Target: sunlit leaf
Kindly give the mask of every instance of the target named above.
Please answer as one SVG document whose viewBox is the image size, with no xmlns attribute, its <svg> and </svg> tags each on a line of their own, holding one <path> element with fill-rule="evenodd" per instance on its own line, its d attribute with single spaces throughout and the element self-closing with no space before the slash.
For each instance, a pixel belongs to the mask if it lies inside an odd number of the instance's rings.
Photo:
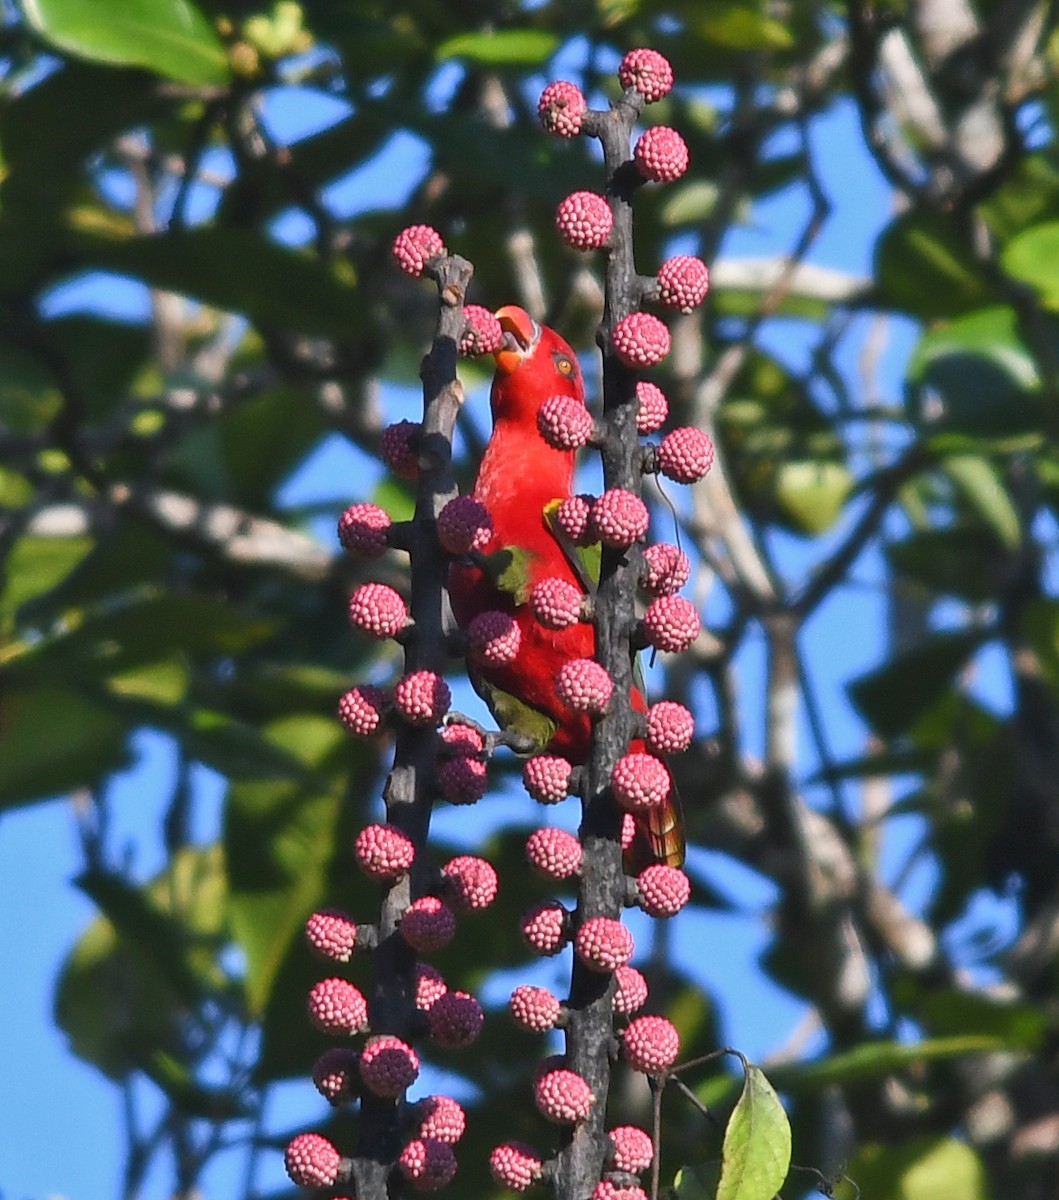
<svg viewBox="0 0 1059 1200">
<path fill-rule="evenodd" d="M 491 32 L 460 34 L 445 41 L 437 49 L 436 53 L 439 60 L 464 57 L 486 65 L 506 65 L 537 66 L 543 64 L 554 52 L 559 43 L 558 35 L 539 30 L 521 30 L 510 29 Z"/>
<path fill-rule="evenodd" d="M 721 1169 L 715 1200 L 772 1200 L 788 1175 L 791 1155 L 791 1131 L 786 1112 L 768 1079 L 758 1067 L 748 1063 L 742 1092 L 726 1126 L 723 1144 Z"/>
<path fill-rule="evenodd" d="M 1054 266 L 1059 259 L 1059 221 L 1051 221 L 1030 228 L 1012 238 L 1002 252 L 1001 262 L 1005 270 L 1012 276 L 1036 289 L 1043 304 L 1053 310 L 1059 310 L 1059 279 Z"/>
</svg>

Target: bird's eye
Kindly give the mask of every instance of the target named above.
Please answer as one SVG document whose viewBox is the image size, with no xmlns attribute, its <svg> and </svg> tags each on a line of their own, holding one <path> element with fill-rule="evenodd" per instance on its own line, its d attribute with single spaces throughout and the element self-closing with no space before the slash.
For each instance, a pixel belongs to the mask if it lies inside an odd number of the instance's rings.
<svg viewBox="0 0 1059 1200">
<path fill-rule="evenodd" d="M 555 360 L 557 369 L 561 374 L 568 376 L 573 375 L 575 368 L 573 361 L 568 357 L 564 355 L 558 355 Z"/>
</svg>

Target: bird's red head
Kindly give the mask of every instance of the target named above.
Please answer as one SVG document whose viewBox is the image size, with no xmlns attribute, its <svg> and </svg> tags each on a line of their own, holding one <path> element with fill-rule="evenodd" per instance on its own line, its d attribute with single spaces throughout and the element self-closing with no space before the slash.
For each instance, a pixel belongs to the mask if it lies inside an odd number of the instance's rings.
<svg viewBox="0 0 1059 1200">
<path fill-rule="evenodd" d="M 494 355 L 496 367 L 491 399 L 494 421 L 498 419 L 536 421 L 537 410 L 549 396 L 567 395 L 584 404 L 584 383 L 576 356 L 567 342 L 553 330 L 536 322 L 524 309 L 516 306 L 503 306 L 495 314 L 504 332 L 504 344 Z"/>
</svg>

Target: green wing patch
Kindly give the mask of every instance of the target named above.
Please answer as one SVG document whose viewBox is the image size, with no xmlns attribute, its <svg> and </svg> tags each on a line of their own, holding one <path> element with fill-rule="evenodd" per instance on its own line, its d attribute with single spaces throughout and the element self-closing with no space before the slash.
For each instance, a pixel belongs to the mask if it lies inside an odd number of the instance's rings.
<svg viewBox="0 0 1059 1200">
<path fill-rule="evenodd" d="M 601 568 L 601 556 L 602 548 L 600 542 L 595 542 L 586 547 L 577 546 L 562 528 L 557 519 L 557 513 L 562 501 L 556 498 L 545 505 L 543 516 L 545 524 L 562 549 L 567 559 L 580 580 L 587 594 L 594 595 L 597 589 Z"/>
<path fill-rule="evenodd" d="M 536 557 L 531 551 L 519 546 L 508 545 L 487 555 L 476 556 L 475 561 L 497 590 L 510 594 L 518 605 L 527 603 L 532 586 L 529 567 L 532 560 Z"/>
</svg>

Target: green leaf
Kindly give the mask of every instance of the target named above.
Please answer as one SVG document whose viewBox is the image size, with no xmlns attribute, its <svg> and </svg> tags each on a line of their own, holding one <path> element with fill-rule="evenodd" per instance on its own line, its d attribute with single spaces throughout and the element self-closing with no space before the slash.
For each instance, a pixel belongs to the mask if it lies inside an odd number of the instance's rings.
<svg viewBox="0 0 1059 1200">
<path fill-rule="evenodd" d="M 918 530 L 901 541 L 887 543 L 885 554 L 895 572 L 937 593 L 954 596 L 976 603 L 995 598 L 1000 581 L 997 569 L 1004 551 L 998 542 L 978 527 L 964 523 L 947 527 Z"/>
<path fill-rule="evenodd" d="M 742 1092 L 726 1126 L 723 1144 L 721 1172 L 715 1200 L 772 1200 L 787 1177 L 791 1155 L 791 1131 L 787 1115 L 774 1089 L 762 1071 L 752 1064 L 747 1064 Z"/>
<path fill-rule="evenodd" d="M 1059 601 L 1041 598 L 1028 603 L 1021 611 L 1021 629 L 1037 657 L 1037 666 L 1052 688 L 1059 691 Z"/>
<path fill-rule="evenodd" d="M 467 58 L 482 64 L 495 66 L 503 65 L 539 66 L 544 64 L 558 47 L 560 39 L 558 35 L 539 30 L 502 30 L 491 32 L 460 34 L 445 41 L 436 49 L 436 57 L 441 61 L 458 57 Z"/>
<path fill-rule="evenodd" d="M 983 1165 L 973 1149 L 963 1142 L 941 1137 L 921 1137 L 893 1145 L 872 1144 L 859 1149 L 849 1163 L 845 1173 L 849 1179 L 870 1182 L 870 1188 L 863 1191 L 866 1197 L 870 1191 L 870 1200 L 991 1200 L 992 1193 Z M 835 1194 L 846 1200 L 855 1194 L 848 1184 Z"/>
<path fill-rule="evenodd" d="M 49 538 L 26 536 L 16 542 L 7 557 L 4 566 L 4 586 L 0 594 L 0 613 L 13 613 L 26 601 L 50 591 L 69 575 L 93 547 L 93 539 L 86 537 Z"/>
<path fill-rule="evenodd" d="M 854 705 L 873 729 L 883 737 L 894 737 L 909 730 L 949 689 L 954 678 L 980 644 L 983 635 L 977 632 L 938 633 L 920 645 L 896 657 L 881 667 L 855 680 L 848 688 Z"/>
<path fill-rule="evenodd" d="M 831 462 L 794 461 L 784 463 L 778 468 L 776 482 L 776 502 L 796 529 L 810 536 L 819 535 L 832 526 L 839 516 L 852 486 L 851 474 L 842 464 Z"/>
<path fill-rule="evenodd" d="M 223 85 L 229 78 L 227 58 L 214 29 L 198 9 L 187 0 L 19 0 L 29 24 L 48 42 L 73 56 L 114 65 L 142 67 L 192 86 Z"/>
<path fill-rule="evenodd" d="M 969 246 L 954 222 L 945 214 L 912 210 L 896 218 L 876 242 L 875 271 L 877 283 L 885 302 L 914 316 L 926 319 L 947 319 L 958 313 L 981 307 L 990 299 L 990 288 Z"/>
<path fill-rule="evenodd" d="M 1018 514 L 996 469 L 984 458 L 974 455 L 950 455 L 944 459 L 941 467 L 967 502 L 992 529 L 1007 549 L 1016 549 L 1021 541 L 1021 524 Z"/>
<path fill-rule="evenodd" d="M 700 180 L 680 183 L 671 193 L 667 193 L 660 206 L 659 217 L 663 225 L 670 226 L 696 225 L 706 220 L 713 211 L 716 206 L 720 190 L 717 184 Z"/>
<path fill-rule="evenodd" d="M 1012 238 L 1001 254 L 1001 263 L 1005 271 L 1020 281 L 1033 287 L 1038 293 L 1042 304 L 1051 310 L 1059 310 L 1059 279 L 1055 268 L 1059 255 L 1059 221 L 1052 221 L 1035 226 Z"/>
<path fill-rule="evenodd" d="M 710 15 L 702 18 L 698 25 L 699 33 L 709 41 L 733 50 L 769 50 L 786 49 L 792 45 L 792 35 L 784 24 L 765 15 L 761 10 L 761 5 L 753 0 L 711 0 L 709 8 Z"/>
<path fill-rule="evenodd" d="M 721 1165 L 719 1160 L 682 1167 L 677 1173 L 674 1180 L 674 1200 L 714 1200 L 720 1178 Z"/>
</svg>

